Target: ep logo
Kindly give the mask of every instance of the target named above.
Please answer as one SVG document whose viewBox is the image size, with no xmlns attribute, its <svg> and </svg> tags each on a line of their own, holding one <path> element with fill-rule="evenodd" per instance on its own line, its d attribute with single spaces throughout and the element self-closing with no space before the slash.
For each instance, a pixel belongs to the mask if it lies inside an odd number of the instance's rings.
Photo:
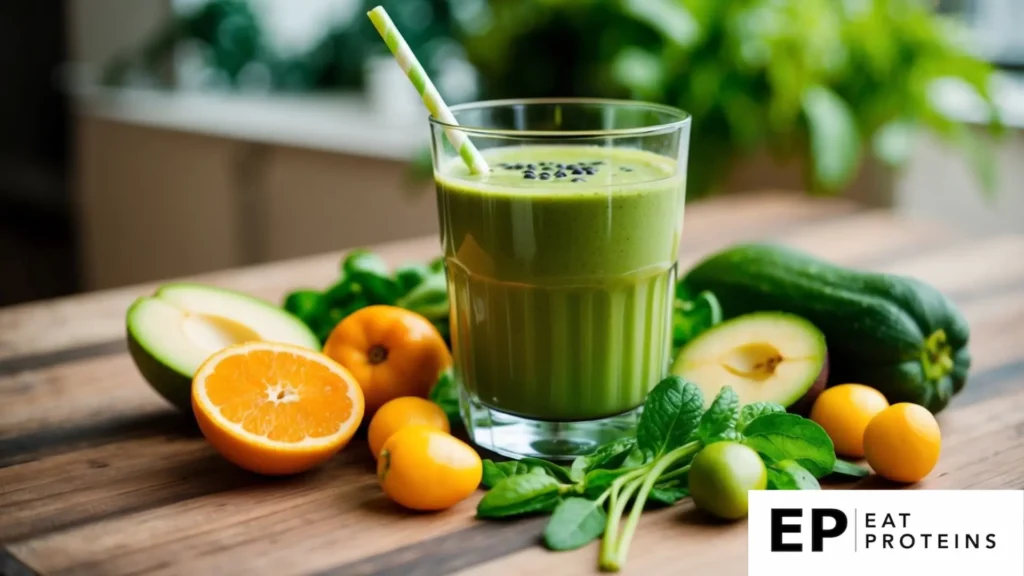
<svg viewBox="0 0 1024 576">
<path fill-rule="evenodd" d="M 849 525 L 849 520 L 843 511 L 835 508 L 812 508 L 807 511 L 800 508 L 773 508 L 770 512 L 770 551 L 775 552 L 805 552 L 804 540 L 793 537 L 786 539 L 787 534 L 801 534 L 806 527 L 810 536 L 810 552 L 823 552 L 825 540 L 838 537 L 845 533 Z"/>
<path fill-rule="evenodd" d="M 748 539 L 748 576 L 755 576 L 863 576 L 867 574 L 926 574 L 933 576 L 980 574 L 987 576 L 1024 576 L 1024 490 L 950 490 L 763 490 L 749 492 Z"/>
</svg>

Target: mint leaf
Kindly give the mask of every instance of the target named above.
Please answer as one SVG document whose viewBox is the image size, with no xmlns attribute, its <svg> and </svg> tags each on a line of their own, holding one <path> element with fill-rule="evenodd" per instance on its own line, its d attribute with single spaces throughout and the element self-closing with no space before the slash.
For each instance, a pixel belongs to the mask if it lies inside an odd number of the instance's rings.
<svg viewBox="0 0 1024 576">
<path fill-rule="evenodd" d="M 703 410 L 703 396 L 701 390 L 695 385 L 677 376 L 670 376 L 659 383 L 648 395 L 637 428 L 637 446 L 647 454 L 656 457 L 684 444 L 689 436 L 698 426 Z"/>
<path fill-rule="evenodd" d="M 846 476 L 856 478 L 861 478 L 870 475 L 870 471 L 866 468 L 837 458 L 833 467 L 832 474 L 837 475 Z"/>
<path fill-rule="evenodd" d="M 822 427 L 813 421 L 788 413 L 772 413 L 760 416 L 748 424 L 744 430 L 743 442 L 774 462 L 794 460 L 816 477 L 820 478 L 832 472 L 835 462 L 834 444 Z"/>
<path fill-rule="evenodd" d="M 734 431 L 739 417 L 739 398 L 733 389 L 729 386 L 724 386 L 720 391 L 708 409 L 701 418 L 697 432 L 698 438 L 706 444 L 719 440 L 728 432 Z"/>
<path fill-rule="evenodd" d="M 499 518 L 551 511 L 558 504 L 561 482 L 545 474 L 533 473 L 507 477 L 499 482 L 479 501 L 477 509 L 477 518 Z"/>
<path fill-rule="evenodd" d="M 544 531 L 543 536 L 545 544 L 549 549 L 558 551 L 575 549 L 587 544 L 603 534 L 606 523 L 606 515 L 603 509 L 603 505 L 595 501 L 577 497 L 573 497 L 562 501 L 555 509 Z"/>
<path fill-rule="evenodd" d="M 767 469 L 769 489 L 780 490 L 819 490 L 820 486 L 816 478 L 806 469 L 794 460 L 782 460 L 784 461 L 770 463 Z"/>
<path fill-rule="evenodd" d="M 786 409 L 782 406 L 778 404 L 767 402 L 755 402 L 745 405 L 741 408 L 736 427 L 738 431 L 743 432 L 746 427 L 750 422 L 763 415 L 774 413 L 785 413 Z"/>
</svg>

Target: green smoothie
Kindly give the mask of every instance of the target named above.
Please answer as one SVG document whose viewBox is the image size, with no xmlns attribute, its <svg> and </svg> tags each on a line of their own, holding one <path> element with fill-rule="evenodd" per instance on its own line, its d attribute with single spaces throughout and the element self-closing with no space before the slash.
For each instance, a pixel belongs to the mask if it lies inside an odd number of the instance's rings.
<svg viewBox="0 0 1024 576">
<path fill-rule="evenodd" d="M 488 175 L 472 175 L 457 158 L 436 173 L 441 231 L 453 309 L 452 336 L 458 375 L 480 403 L 499 411 L 532 419 L 556 421 L 592 420 L 623 413 L 641 405 L 648 390 L 665 375 L 670 361 L 671 311 L 684 204 L 684 174 L 678 174 L 673 159 L 640 150 L 582 146 L 522 146 L 486 150 L 484 154 L 492 170 Z"/>
</svg>

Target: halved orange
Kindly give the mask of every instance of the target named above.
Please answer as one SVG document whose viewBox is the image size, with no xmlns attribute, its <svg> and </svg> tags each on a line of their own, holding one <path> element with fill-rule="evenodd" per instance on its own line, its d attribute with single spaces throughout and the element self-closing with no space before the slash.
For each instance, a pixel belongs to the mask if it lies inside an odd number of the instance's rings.
<svg viewBox="0 0 1024 576">
<path fill-rule="evenodd" d="M 225 348 L 208 358 L 197 371 L 192 384 L 192 405 L 201 431 L 214 448 L 230 461 L 250 471 L 271 475 L 293 474 L 308 470 L 326 461 L 347 444 L 359 426 L 364 413 L 364 398 L 358 383 L 346 369 L 326 356 L 294 345 L 266 342 L 250 342 Z"/>
</svg>

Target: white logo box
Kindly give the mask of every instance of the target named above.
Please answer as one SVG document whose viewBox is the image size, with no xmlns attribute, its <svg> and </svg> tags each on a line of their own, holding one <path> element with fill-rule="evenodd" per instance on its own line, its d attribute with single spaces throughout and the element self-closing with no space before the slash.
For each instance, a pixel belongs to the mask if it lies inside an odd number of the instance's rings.
<svg viewBox="0 0 1024 576">
<path fill-rule="evenodd" d="M 750 491 L 749 498 L 748 540 L 748 575 L 753 576 L 866 576 L 898 575 L 903 576 L 1024 576 L 1024 491 L 950 490 L 825 490 L 821 491 Z M 777 547 L 798 548 L 802 551 L 772 551 L 773 509 L 777 517 Z M 819 517 L 818 527 L 820 551 L 813 551 L 815 514 Z M 847 528 L 840 535 L 833 516 L 847 519 Z M 792 531 L 782 533 L 782 524 Z"/>
</svg>

